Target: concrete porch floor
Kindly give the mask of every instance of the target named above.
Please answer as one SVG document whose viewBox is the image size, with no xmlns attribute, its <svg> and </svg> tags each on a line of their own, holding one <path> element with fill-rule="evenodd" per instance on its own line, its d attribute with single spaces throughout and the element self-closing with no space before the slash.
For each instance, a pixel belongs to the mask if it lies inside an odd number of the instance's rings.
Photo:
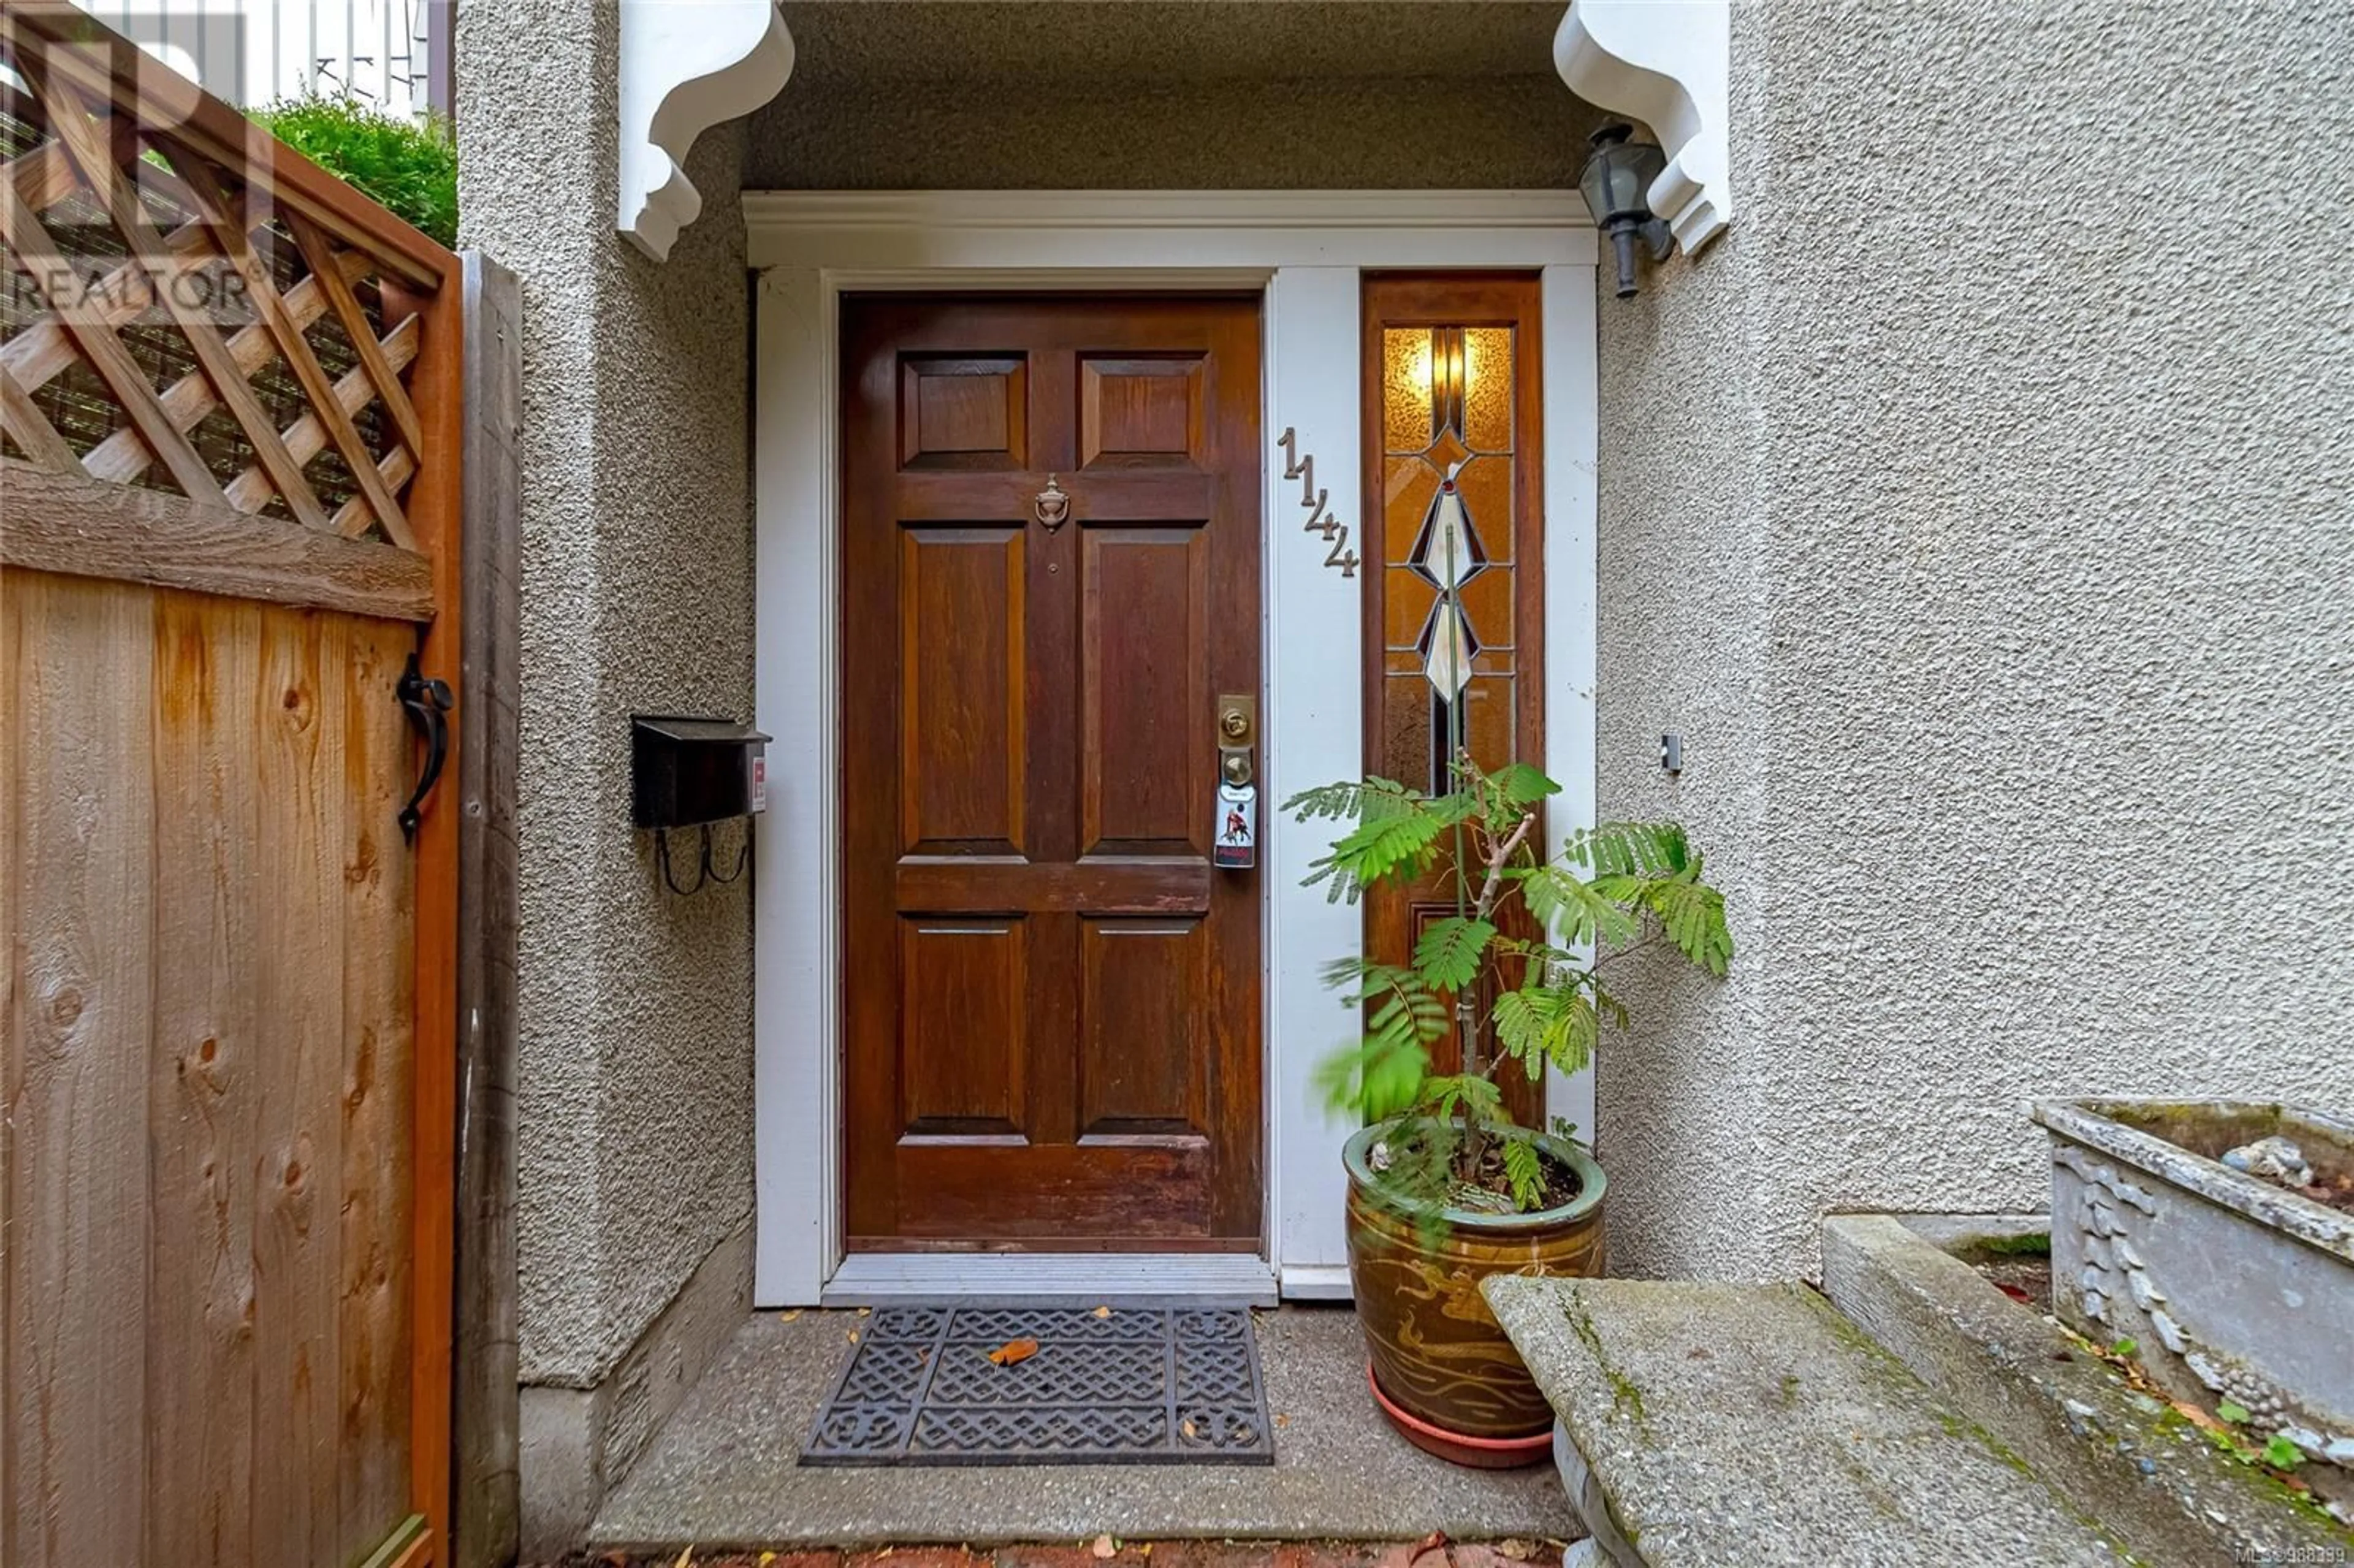
<svg viewBox="0 0 2354 1568">
<path fill-rule="evenodd" d="M 1088 1538 L 1401 1541 L 1440 1531 L 1459 1541 L 1522 1537 L 1564 1541 L 1584 1534 L 1550 1464 L 1513 1473 L 1465 1470 L 1421 1454 L 1387 1427 L 1365 1386 L 1363 1351 L 1353 1313 L 1343 1308 L 1300 1307 L 1255 1314 L 1260 1355 L 1277 1428 L 1277 1463 L 1255 1467 L 1161 1466 L 1011 1467 L 802 1468 L 796 1462 L 800 1443 L 846 1355 L 858 1316 L 848 1312 L 761 1313 L 748 1321 L 599 1512 L 591 1533 L 595 1546 L 630 1550 L 932 1542 L 993 1544 Z"/>
</svg>

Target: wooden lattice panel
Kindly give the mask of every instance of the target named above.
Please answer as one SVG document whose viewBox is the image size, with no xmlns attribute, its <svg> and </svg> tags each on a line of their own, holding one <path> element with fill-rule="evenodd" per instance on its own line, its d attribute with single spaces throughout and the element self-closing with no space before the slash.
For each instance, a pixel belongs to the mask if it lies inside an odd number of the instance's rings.
<svg viewBox="0 0 2354 1568">
<path fill-rule="evenodd" d="M 272 166 L 290 155 L 255 127 L 234 160 L 218 157 L 194 124 L 172 122 L 137 88 L 158 66 L 124 70 L 117 38 L 72 43 L 13 14 L 0 38 L 0 248 L 9 291 L 0 308 L 0 426 L 7 457 L 50 472 L 167 490 L 244 514 L 280 516 L 308 528 L 415 549 L 418 543 L 402 499 L 427 460 L 427 439 L 405 376 L 419 354 L 425 295 L 371 249 L 348 241 L 281 194 Z"/>
</svg>

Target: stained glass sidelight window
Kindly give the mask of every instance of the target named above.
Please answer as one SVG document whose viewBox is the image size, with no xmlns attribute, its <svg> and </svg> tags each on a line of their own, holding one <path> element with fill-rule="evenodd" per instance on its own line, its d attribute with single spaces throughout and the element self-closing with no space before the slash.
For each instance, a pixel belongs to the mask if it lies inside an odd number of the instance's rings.
<svg viewBox="0 0 2354 1568">
<path fill-rule="evenodd" d="M 1458 726 L 1474 760 L 1483 769 L 1543 758 L 1543 425 L 1538 397 L 1542 322 L 1535 273 L 1368 273 L 1363 286 L 1363 429 L 1366 768 L 1427 790 L 1449 789 L 1450 736 Z M 1404 963 L 1432 923 L 1456 913 L 1456 888 L 1437 872 L 1410 883 L 1378 887 L 1365 900 L 1365 953 L 1384 962 Z M 1543 1109 L 1538 1088 L 1510 1070 L 1503 1083 L 1513 1113 L 1532 1125 Z M 1451 1033 L 1432 1046 L 1438 1070 L 1452 1071 L 1460 1057 Z M 1517 937 L 1537 934 L 1517 908 L 1505 922 Z M 1451 584 L 1458 604 L 1440 602 Z"/>
<path fill-rule="evenodd" d="M 1512 326 L 1383 326 L 1381 329 L 1382 651 L 1376 771 L 1437 792 L 1447 789 L 1448 738 L 1460 706 L 1461 732 L 1476 763 L 1490 769 L 1514 759 L 1518 725 L 1516 547 L 1521 496 L 1515 493 L 1518 446 L 1517 329 Z M 1442 602 L 1449 584 L 1457 590 L 1454 607 Z"/>
</svg>

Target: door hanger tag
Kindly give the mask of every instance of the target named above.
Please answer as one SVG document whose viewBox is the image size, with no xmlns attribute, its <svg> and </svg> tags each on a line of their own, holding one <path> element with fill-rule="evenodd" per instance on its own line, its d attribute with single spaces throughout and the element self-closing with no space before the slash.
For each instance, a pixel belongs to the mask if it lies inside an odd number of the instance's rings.
<svg viewBox="0 0 2354 1568">
<path fill-rule="evenodd" d="M 1256 859 L 1257 789 L 1255 783 L 1235 784 L 1221 781 L 1217 789 L 1213 862 L 1216 867 L 1235 869 L 1253 868 Z"/>
</svg>

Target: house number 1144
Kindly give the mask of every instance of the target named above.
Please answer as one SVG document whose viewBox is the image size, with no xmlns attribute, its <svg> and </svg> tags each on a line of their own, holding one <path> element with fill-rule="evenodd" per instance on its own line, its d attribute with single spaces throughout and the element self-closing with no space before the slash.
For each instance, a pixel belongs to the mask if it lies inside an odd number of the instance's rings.
<svg viewBox="0 0 2354 1568">
<path fill-rule="evenodd" d="M 1302 457 L 1298 451 L 1296 429 L 1288 427 L 1277 443 L 1285 455 L 1284 480 L 1299 480 L 1302 486 L 1300 504 L 1311 513 L 1304 531 L 1319 534 L 1332 546 L 1323 563 L 1328 567 L 1338 567 L 1344 577 L 1353 578 L 1360 559 L 1349 547 L 1350 527 L 1338 520 L 1328 509 L 1329 493 L 1314 486 L 1312 454 Z"/>
</svg>

